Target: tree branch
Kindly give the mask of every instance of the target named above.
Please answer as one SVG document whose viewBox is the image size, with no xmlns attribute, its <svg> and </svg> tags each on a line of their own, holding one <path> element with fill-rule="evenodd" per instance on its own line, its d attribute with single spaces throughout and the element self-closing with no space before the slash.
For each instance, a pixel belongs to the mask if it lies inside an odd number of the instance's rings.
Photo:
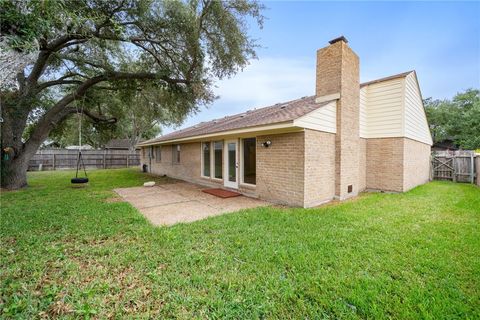
<svg viewBox="0 0 480 320">
<path fill-rule="evenodd" d="M 98 83 L 111 80 L 132 80 L 137 79 L 154 80 L 159 79 L 169 84 L 189 84 L 189 80 L 171 78 L 164 76 L 159 76 L 154 73 L 141 72 L 139 73 L 117 72 L 110 72 L 91 78 L 85 81 L 72 93 L 67 95 L 60 100 L 40 118 L 29 139 L 25 142 L 24 151 L 32 154 L 37 150 L 39 145 L 45 140 L 52 129 L 60 122 L 73 112 L 77 112 L 76 108 L 66 108 L 70 103 L 84 96 L 88 89 L 89 89 Z M 88 112 L 83 111 L 87 116 L 101 119 L 100 117 Z"/>
<path fill-rule="evenodd" d="M 36 91 L 39 92 L 46 88 L 57 85 L 70 84 L 80 84 L 84 83 L 80 80 L 66 80 L 69 78 L 76 76 L 82 76 L 81 74 L 77 73 L 70 73 L 57 79 L 39 84 L 36 88 Z"/>
<path fill-rule="evenodd" d="M 106 117 L 101 115 L 98 115 L 89 111 L 84 109 L 85 110 L 81 110 L 82 113 L 97 123 L 109 123 L 111 124 L 116 123 L 117 119 L 113 117 L 111 118 Z"/>
</svg>

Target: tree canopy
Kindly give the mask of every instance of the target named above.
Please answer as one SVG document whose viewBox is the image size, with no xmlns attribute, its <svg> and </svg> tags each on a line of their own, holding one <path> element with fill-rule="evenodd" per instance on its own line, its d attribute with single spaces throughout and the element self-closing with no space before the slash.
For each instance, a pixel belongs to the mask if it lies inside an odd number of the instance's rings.
<svg viewBox="0 0 480 320">
<path fill-rule="evenodd" d="M 109 103 L 98 103 L 119 93 L 136 96 L 148 85 L 150 92 L 155 92 L 155 104 L 174 119 L 179 121 L 202 105 L 209 104 L 215 97 L 212 86 L 214 80 L 231 76 L 247 65 L 248 61 L 255 57 L 256 42 L 247 34 L 250 21 L 256 22 L 261 28 L 263 22 L 262 5 L 253 0 L 212 1 L 208 0 L 172 1 L 137 0 L 35 0 L 27 1 L 1 0 L 0 19 L 2 36 L 0 40 L 2 119 L 2 159 L 3 163 L 2 186 L 18 187 L 25 185 L 26 164 L 50 133 L 78 110 L 75 101 L 82 100 L 86 106 L 81 113 L 98 123 L 111 123 L 116 121 L 115 114 L 110 112 Z"/>
<path fill-rule="evenodd" d="M 440 142 L 448 139 L 453 141 L 459 147 L 463 149 L 480 149 L 480 90 L 476 89 L 469 89 L 464 92 L 459 93 L 452 98 L 454 99 L 434 100 L 431 98 L 425 99 L 424 104 L 430 128 L 434 142 Z"/>
</svg>

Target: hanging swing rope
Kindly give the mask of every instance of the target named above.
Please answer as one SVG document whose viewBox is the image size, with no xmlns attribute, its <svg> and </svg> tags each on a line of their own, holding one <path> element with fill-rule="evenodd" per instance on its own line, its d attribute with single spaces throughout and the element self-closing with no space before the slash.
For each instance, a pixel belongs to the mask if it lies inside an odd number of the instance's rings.
<svg viewBox="0 0 480 320">
<path fill-rule="evenodd" d="M 83 110 L 85 102 L 85 97 L 83 97 L 82 103 L 80 107 L 80 111 L 78 108 L 78 103 L 75 104 L 78 118 L 78 131 L 79 139 L 78 137 L 79 144 L 77 160 L 76 173 L 75 178 L 71 178 L 71 182 L 75 184 L 87 183 L 88 182 L 88 178 L 85 165 L 83 160 L 82 153 L 82 118 Z M 83 168 L 83 169 L 85 176 L 84 178 L 79 178 L 78 175 L 79 170 L 80 166 L 80 161 Z"/>
</svg>

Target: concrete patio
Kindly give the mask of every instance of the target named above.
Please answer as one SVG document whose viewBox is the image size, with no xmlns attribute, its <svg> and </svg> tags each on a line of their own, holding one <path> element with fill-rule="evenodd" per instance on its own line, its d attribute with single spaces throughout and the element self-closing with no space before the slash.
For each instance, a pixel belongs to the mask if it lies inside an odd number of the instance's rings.
<svg viewBox="0 0 480 320">
<path fill-rule="evenodd" d="M 139 210 L 153 225 L 171 225 L 182 222 L 191 222 L 218 215 L 243 209 L 272 205 L 268 202 L 244 196 L 228 198 L 221 198 L 202 192 L 205 187 L 185 182 L 177 182 L 175 183 L 159 185 L 152 187 L 136 187 L 113 189 L 116 193 Z"/>
</svg>

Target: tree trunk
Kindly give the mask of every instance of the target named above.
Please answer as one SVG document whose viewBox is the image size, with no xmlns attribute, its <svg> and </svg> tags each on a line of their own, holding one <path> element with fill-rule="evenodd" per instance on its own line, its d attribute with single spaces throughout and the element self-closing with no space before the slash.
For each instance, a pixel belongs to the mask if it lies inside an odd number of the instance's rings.
<svg viewBox="0 0 480 320">
<path fill-rule="evenodd" d="M 27 122 L 28 113 L 28 109 L 22 106 L 22 102 L 25 103 L 25 100 L 19 98 L 20 102 L 16 107 L 6 103 L 1 107 L 1 114 L 4 121 L 1 125 L 1 138 L 0 142 L 1 150 L 1 172 L 0 183 L 1 187 L 8 189 L 17 189 L 27 186 L 26 171 L 28 167 L 28 163 L 33 154 L 29 158 L 24 151 L 22 139 L 22 135 Z"/>
<path fill-rule="evenodd" d="M 22 156 L 12 160 L 2 161 L 2 170 L 1 187 L 12 190 L 22 188 L 27 186 L 27 172 L 29 160 L 26 157 Z"/>
</svg>

